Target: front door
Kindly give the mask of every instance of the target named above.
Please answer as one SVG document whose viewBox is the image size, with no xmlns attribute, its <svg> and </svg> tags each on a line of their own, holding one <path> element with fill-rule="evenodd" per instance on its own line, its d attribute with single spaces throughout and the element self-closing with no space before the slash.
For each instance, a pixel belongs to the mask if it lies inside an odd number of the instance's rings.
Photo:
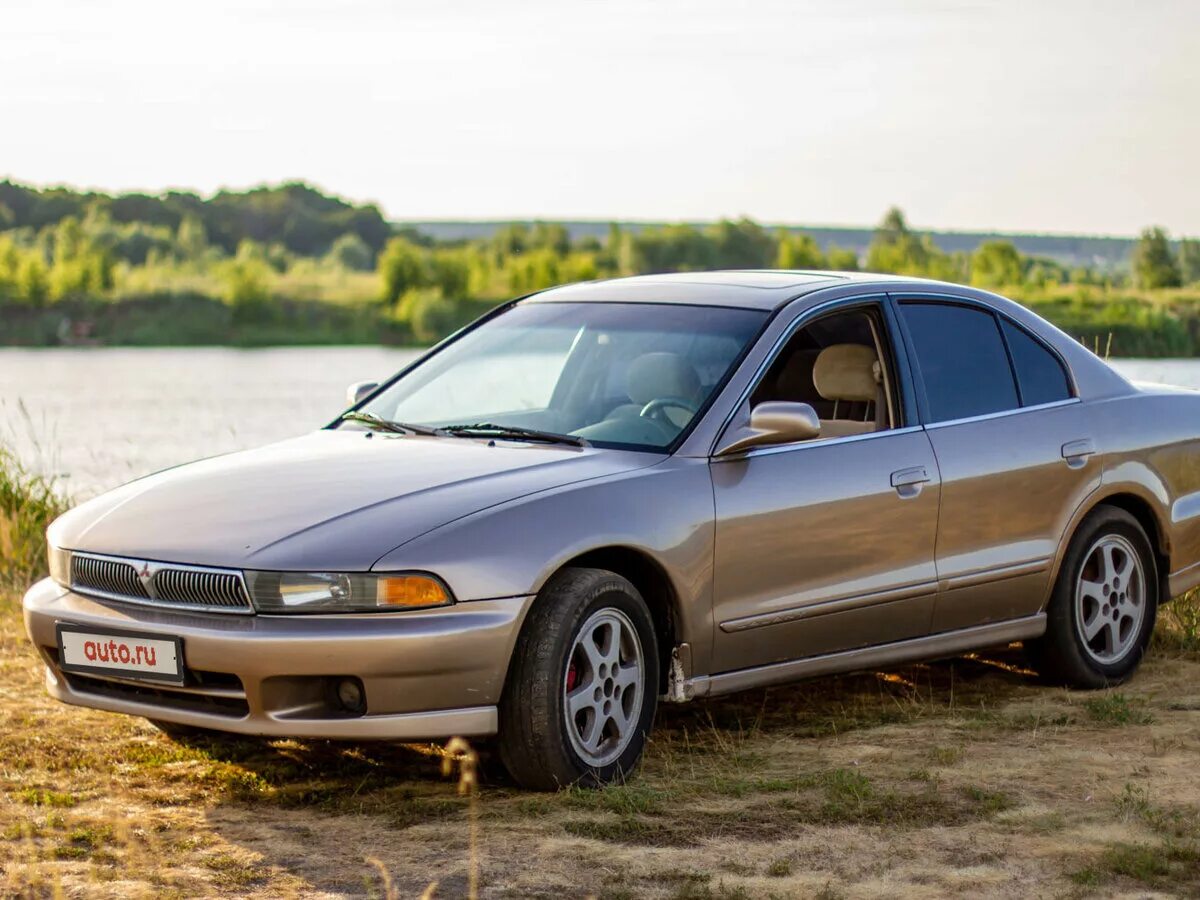
<svg viewBox="0 0 1200 900">
<path fill-rule="evenodd" d="M 810 402 L 822 420 L 822 434 L 837 435 L 791 445 L 754 449 L 739 457 L 713 459 L 711 466 L 716 512 L 714 594 L 714 672 L 723 672 L 922 636 L 929 631 L 937 583 L 934 556 L 940 488 L 937 464 L 926 432 L 905 418 L 891 329 L 881 304 L 870 303 L 823 316 L 795 332 L 746 403 L 770 400 Z"/>
</svg>

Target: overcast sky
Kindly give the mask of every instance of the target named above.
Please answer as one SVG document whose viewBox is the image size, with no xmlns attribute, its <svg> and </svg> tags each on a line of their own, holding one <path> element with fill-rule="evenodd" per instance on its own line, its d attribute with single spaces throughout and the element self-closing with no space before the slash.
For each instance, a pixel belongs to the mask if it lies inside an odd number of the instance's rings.
<svg viewBox="0 0 1200 900">
<path fill-rule="evenodd" d="M 893 203 L 922 227 L 1123 234 L 1157 222 L 1177 233 L 1200 235 L 1200 0 L 826 0 L 430 0 L 279 0 L 9 0 L 0 27 L 0 176 L 115 190 L 184 187 L 206 191 L 300 178 L 352 199 L 376 201 L 391 218 L 543 218 L 703 219 L 744 214 L 769 222 L 871 224 Z"/>
</svg>

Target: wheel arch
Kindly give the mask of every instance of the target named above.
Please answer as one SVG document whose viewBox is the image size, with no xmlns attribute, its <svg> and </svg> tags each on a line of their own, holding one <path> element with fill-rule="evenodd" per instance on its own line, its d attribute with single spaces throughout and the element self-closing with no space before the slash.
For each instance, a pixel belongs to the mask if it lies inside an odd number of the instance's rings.
<svg viewBox="0 0 1200 900">
<path fill-rule="evenodd" d="M 1154 499 L 1129 485 L 1112 485 L 1111 489 L 1090 497 L 1076 512 L 1064 534 L 1056 557 L 1047 595 L 1046 603 L 1052 594 L 1068 549 L 1082 524 L 1101 507 L 1106 506 L 1123 510 L 1136 519 L 1148 536 L 1154 554 L 1159 586 L 1159 603 L 1169 600 L 1168 580 L 1170 572 L 1170 535 L 1164 523 L 1162 513 Z"/>
<path fill-rule="evenodd" d="M 679 594 L 664 565 L 651 554 L 642 549 L 626 545 L 609 545 L 586 550 L 566 560 L 552 570 L 538 586 L 538 594 L 557 573 L 569 568 L 592 568 L 610 571 L 625 578 L 636 587 L 646 603 L 654 623 L 658 645 L 660 692 L 666 688 L 672 652 L 679 639 L 681 616 Z"/>
</svg>

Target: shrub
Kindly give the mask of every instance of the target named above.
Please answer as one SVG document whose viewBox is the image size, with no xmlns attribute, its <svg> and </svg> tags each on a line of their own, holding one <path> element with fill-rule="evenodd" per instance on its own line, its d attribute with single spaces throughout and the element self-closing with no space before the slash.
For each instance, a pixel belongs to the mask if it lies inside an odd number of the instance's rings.
<svg viewBox="0 0 1200 900">
<path fill-rule="evenodd" d="M 400 319 L 407 323 L 414 337 L 422 343 L 430 343 L 438 340 L 455 329 L 461 318 L 455 302 L 445 297 L 440 288 L 415 288 L 409 290 L 402 296 L 396 312 Z"/>
<path fill-rule="evenodd" d="M 21 588 L 47 573 L 45 531 L 50 522 L 64 510 L 65 504 L 50 479 L 30 473 L 8 448 L 0 447 L 0 588 Z"/>
</svg>

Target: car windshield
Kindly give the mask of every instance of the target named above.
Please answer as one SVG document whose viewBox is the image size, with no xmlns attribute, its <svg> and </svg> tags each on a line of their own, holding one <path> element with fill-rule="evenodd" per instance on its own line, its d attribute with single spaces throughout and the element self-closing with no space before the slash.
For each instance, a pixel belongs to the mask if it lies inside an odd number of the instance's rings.
<svg viewBox="0 0 1200 900">
<path fill-rule="evenodd" d="M 505 436 L 503 428 L 534 430 L 577 437 L 597 445 L 639 449 L 664 449 L 674 443 L 706 404 L 764 322 L 767 314 L 753 310 L 668 304 L 572 303 L 535 302 L 517 305 L 472 330 L 439 351 L 364 405 L 360 411 L 388 421 L 452 429 L 457 436 Z"/>
</svg>

